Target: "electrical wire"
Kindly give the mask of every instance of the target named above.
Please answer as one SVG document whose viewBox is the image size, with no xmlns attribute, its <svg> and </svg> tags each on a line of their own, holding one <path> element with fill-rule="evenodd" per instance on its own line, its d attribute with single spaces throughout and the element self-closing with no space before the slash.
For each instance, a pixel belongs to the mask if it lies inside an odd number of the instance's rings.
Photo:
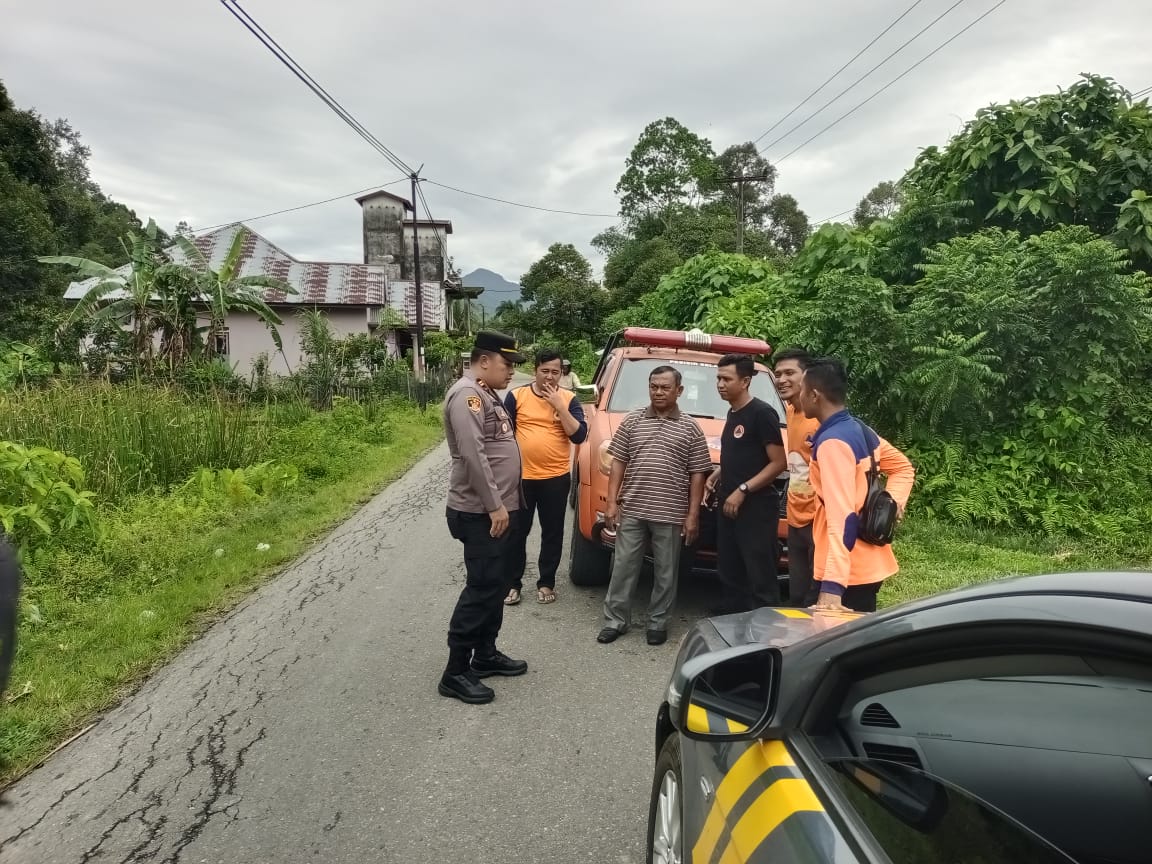
<svg viewBox="0 0 1152 864">
<path fill-rule="evenodd" d="M 925 26 L 838 94 L 815 111 L 802 121 L 759 150 L 761 155 L 806 125 L 813 119 L 839 100 L 889 61 L 896 56 L 964 2 L 966 0 L 956 0 L 951 5 Z"/>
<path fill-rule="evenodd" d="M 891 80 L 864 100 L 775 161 L 776 165 L 784 161 L 866 105 L 955 40 L 1005 4 L 1008 0 L 999 0 L 999 2 L 907 69 Z"/>
<path fill-rule="evenodd" d="M 854 212 L 856 208 L 852 207 L 835 215 L 811 222 L 810 225 L 818 225 L 838 219 L 840 217 Z"/>
<path fill-rule="evenodd" d="M 850 66 L 892 29 L 897 24 L 921 4 L 924 0 L 916 0 L 904 12 L 887 25 L 888 26 L 862 48 L 849 60 L 833 73 L 820 85 L 752 142 L 756 145 L 826 87 L 837 77 Z"/>
<path fill-rule="evenodd" d="M 368 131 L 354 116 L 304 69 L 236 0 L 220 0 L 223 6 L 315 95 L 319 98 L 363 139 L 381 154 L 397 169 L 409 175 L 413 173 L 412 169 Z"/>
<path fill-rule="evenodd" d="M 202 228 L 193 229 L 193 232 L 203 234 L 220 228 L 239 223 L 244 223 L 256 221 L 274 216 L 281 215 L 337 201 L 367 193 L 379 189 L 386 188 L 400 182 L 408 180 L 409 176 L 402 176 L 386 183 L 374 185 L 352 192 L 308 203 L 238 220 L 234 220 Z"/>
<path fill-rule="evenodd" d="M 593 218 L 608 218 L 617 219 L 619 214 L 614 214 L 586 212 L 552 208 L 508 200 L 478 193 L 456 187 L 428 178 L 423 178 L 423 181 L 442 188 L 462 194 L 511 206 L 545 212 Z"/>
</svg>

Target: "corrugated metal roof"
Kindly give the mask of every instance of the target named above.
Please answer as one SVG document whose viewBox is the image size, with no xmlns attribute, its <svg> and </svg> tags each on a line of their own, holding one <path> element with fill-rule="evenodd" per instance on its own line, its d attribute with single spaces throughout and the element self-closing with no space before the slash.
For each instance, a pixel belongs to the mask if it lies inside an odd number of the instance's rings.
<svg viewBox="0 0 1152 864">
<path fill-rule="evenodd" d="M 272 304 L 318 305 L 384 305 L 388 303 L 388 282 L 384 266 L 347 263 L 305 262 L 295 258 L 249 228 L 244 242 L 239 271 L 240 276 L 265 275 L 282 279 L 295 288 L 298 293 L 294 295 L 272 289 L 263 292 L 265 302 Z M 223 263 L 238 231 L 244 227 L 240 223 L 220 228 L 196 238 L 195 242 L 208 259 L 210 267 L 215 270 Z M 99 281 L 94 279 L 71 283 L 65 293 L 65 299 L 78 300 Z M 187 260 L 178 245 L 165 250 L 175 262 L 183 263 Z M 131 269 L 126 265 L 116 271 L 126 277 Z"/>
</svg>

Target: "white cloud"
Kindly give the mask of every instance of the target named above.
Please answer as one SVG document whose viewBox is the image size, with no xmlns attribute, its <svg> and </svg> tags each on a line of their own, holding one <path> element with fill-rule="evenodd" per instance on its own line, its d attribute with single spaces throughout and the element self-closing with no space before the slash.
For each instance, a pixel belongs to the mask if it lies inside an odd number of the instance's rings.
<svg viewBox="0 0 1152 864">
<path fill-rule="evenodd" d="M 409 164 L 424 165 L 426 176 L 489 195 L 567 210 L 614 213 L 614 188 L 631 145 L 647 123 L 670 114 L 712 141 L 716 149 L 757 137 L 908 5 L 906 0 L 787 5 L 724 0 L 705 6 L 686 0 L 601 0 L 559 5 L 514 0 L 407 7 L 355 1 L 245 0 L 244 6 L 374 133 Z M 219 5 L 41 0 L 6 8 L 0 42 L 4 80 L 16 104 L 70 119 L 93 149 L 92 172 L 108 194 L 170 228 L 181 218 L 201 226 L 254 216 L 391 180 L 398 172 L 333 116 Z M 1113 0 L 1092 9 L 1064 0 L 1012 0 L 851 117 L 779 164 L 778 190 L 793 194 L 814 220 L 848 209 L 878 180 L 897 178 L 925 145 L 942 143 L 982 105 L 1068 86 L 1081 71 L 1110 75 L 1135 90 L 1152 84 L 1143 41 L 1132 34 L 1152 32 L 1152 7 L 1141 0 Z M 614 222 L 517 209 L 428 186 L 425 191 L 436 216 L 455 221 L 449 249 L 463 268 L 484 266 L 516 279 L 551 242 L 572 242 L 589 252 L 590 238 Z M 359 209 L 351 199 L 251 223 L 300 257 L 356 260 L 360 255 Z M 864 98 L 995 2 L 969 0 L 854 91 L 768 152 L 776 159 Z M 845 74 L 764 140 L 788 130 L 951 4 L 949 0 L 926 0 Z"/>
</svg>

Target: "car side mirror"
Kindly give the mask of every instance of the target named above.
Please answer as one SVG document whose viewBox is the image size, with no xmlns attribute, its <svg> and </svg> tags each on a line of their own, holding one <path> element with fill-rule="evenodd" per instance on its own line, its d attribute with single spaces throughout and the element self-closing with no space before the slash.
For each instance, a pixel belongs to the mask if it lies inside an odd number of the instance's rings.
<svg viewBox="0 0 1152 864">
<path fill-rule="evenodd" d="M 596 384 L 589 384 L 587 385 L 580 385 L 574 388 L 578 399 L 582 403 L 597 403 L 599 398 L 599 390 Z"/>
<path fill-rule="evenodd" d="M 746 645 L 707 654 L 686 662 L 678 671 L 672 686 L 673 691 L 680 694 L 678 704 L 671 706 L 678 730 L 690 738 L 716 740 L 733 740 L 745 738 L 769 722 L 775 710 L 781 656 L 778 649 L 762 645 Z"/>
</svg>

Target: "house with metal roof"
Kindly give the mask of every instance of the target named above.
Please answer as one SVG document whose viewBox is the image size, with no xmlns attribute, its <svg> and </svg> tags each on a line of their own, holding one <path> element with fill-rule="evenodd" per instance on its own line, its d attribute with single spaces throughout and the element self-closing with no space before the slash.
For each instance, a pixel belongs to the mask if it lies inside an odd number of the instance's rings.
<svg viewBox="0 0 1152 864">
<path fill-rule="evenodd" d="M 262 297 L 285 321 L 279 328 L 284 350 L 278 353 L 267 329 L 253 313 L 230 312 L 219 349 L 239 374 L 247 375 L 260 355 L 267 355 L 273 374 L 291 374 L 303 360 L 298 312 L 313 308 L 324 312 L 338 338 L 354 334 L 372 334 L 386 341 L 393 356 L 400 356 L 411 347 L 416 318 L 416 289 L 414 277 L 413 230 L 420 247 L 424 329 L 429 330 L 455 330 L 450 314 L 450 301 L 475 295 L 478 291 L 455 284 L 448 270 L 447 237 L 452 234 L 452 223 L 445 220 L 412 220 L 406 216 L 412 210 L 410 202 L 382 190 L 357 199 L 363 214 L 363 263 L 302 261 L 243 224 L 234 223 L 192 238 L 214 270 L 222 264 L 238 232 L 246 229 L 238 276 L 265 275 L 284 280 L 296 290 L 296 295 L 268 288 Z M 70 284 L 64 298 L 76 302 L 98 281 L 91 279 Z M 165 251 L 174 261 L 184 262 L 184 252 L 176 245 Z"/>
</svg>

